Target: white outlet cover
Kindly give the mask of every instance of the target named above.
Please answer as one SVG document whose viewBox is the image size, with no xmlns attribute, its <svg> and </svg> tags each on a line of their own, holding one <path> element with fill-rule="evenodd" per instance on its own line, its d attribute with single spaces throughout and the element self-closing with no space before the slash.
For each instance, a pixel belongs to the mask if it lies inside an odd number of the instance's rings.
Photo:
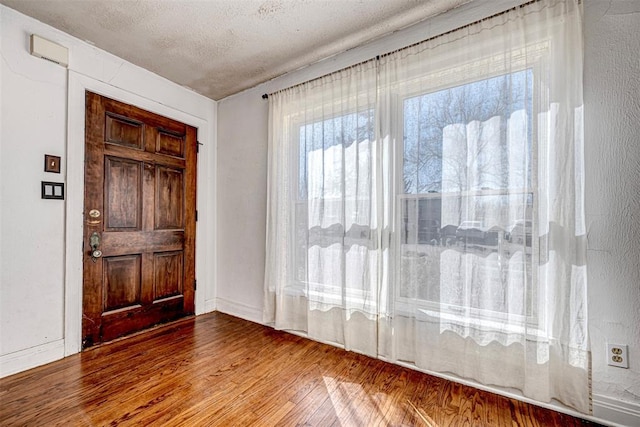
<svg viewBox="0 0 640 427">
<path fill-rule="evenodd" d="M 607 344 L 607 351 L 606 355 L 607 359 L 607 365 L 624 368 L 629 368 L 628 361 L 628 345 L 612 344 Z M 621 360 L 616 360 L 613 358 L 617 356 Z"/>
</svg>

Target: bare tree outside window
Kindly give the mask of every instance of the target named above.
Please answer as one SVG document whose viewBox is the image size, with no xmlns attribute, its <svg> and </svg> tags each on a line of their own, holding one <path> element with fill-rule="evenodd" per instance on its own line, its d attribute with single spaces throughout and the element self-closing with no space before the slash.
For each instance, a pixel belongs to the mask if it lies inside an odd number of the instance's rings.
<svg viewBox="0 0 640 427">
<path fill-rule="evenodd" d="M 452 188 L 461 191 L 471 190 L 473 185 L 468 179 L 467 170 L 475 169 L 482 178 L 479 182 L 488 183 L 494 188 L 508 188 L 508 182 L 507 129 L 508 120 L 511 114 L 519 110 L 531 111 L 532 95 L 532 73 L 529 69 L 405 99 L 403 107 L 404 119 L 404 191 L 408 194 L 422 194 L 432 192 L 442 192 L 444 188 Z M 495 150 L 495 139 L 483 138 L 481 132 L 476 135 L 475 152 L 470 155 L 463 149 L 449 154 L 443 150 L 443 137 L 447 128 L 453 127 L 468 139 L 467 129 L 460 126 L 475 122 L 483 123 L 492 118 L 501 118 L 498 150 Z M 450 173 L 443 177 L 443 169 L 449 169 Z M 502 168 L 495 168 L 497 161 Z"/>
</svg>

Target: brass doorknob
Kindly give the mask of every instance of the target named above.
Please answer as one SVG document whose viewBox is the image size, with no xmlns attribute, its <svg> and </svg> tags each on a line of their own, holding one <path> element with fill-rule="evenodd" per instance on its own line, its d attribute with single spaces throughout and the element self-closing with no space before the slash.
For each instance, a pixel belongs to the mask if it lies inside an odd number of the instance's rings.
<svg viewBox="0 0 640 427">
<path fill-rule="evenodd" d="M 99 233 L 95 232 L 94 231 L 90 237 L 91 257 L 94 262 L 99 258 L 102 256 L 102 251 L 98 249 L 98 248 L 100 244 L 100 237 Z"/>
</svg>

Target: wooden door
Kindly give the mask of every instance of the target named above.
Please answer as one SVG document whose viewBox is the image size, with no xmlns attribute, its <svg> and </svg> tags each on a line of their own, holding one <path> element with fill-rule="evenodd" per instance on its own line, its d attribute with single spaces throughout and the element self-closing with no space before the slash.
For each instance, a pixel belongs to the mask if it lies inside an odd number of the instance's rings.
<svg viewBox="0 0 640 427">
<path fill-rule="evenodd" d="M 195 272 L 196 158 L 197 145 L 195 128 L 161 116 L 88 92 L 86 97 L 83 291 L 83 348 L 194 313 Z"/>
</svg>

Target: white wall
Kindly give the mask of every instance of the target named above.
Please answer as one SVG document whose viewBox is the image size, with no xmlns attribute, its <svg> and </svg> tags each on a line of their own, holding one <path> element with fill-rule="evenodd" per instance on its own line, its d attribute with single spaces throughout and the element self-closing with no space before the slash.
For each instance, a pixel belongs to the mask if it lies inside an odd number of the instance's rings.
<svg viewBox="0 0 640 427">
<path fill-rule="evenodd" d="M 589 239 L 589 315 L 593 360 L 594 416 L 625 425 L 640 425 L 640 139 L 640 1 L 618 1 L 590 0 L 585 2 L 585 67 L 586 203 Z M 509 7 L 519 1 L 475 2 L 397 33 L 220 101 L 218 107 L 219 190 L 218 195 L 218 309 L 251 320 L 261 322 L 265 252 L 267 149 L 267 101 L 260 98 L 262 94 L 276 91 L 460 26 Z M 629 344 L 630 369 L 608 367 L 605 362 L 605 343 Z"/>
<path fill-rule="evenodd" d="M 217 309 L 249 320 L 262 322 L 262 285 L 264 278 L 266 222 L 266 142 L 267 118 L 266 103 L 254 89 L 236 97 L 228 98 L 226 108 L 218 109 L 218 155 L 219 161 L 217 173 L 218 191 L 218 199 L 223 201 L 217 212 L 218 230 L 217 250 L 218 270 Z"/>
<path fill-rule="evenodd" d="M 586 204 L 588 234 L 589 326 L 591 335 L 594 403 L 607 407 L 611 398 L 634 403 L 637 417 L 636 425 L 640 425 L 640 1 L 619 1 L 585 1 L 585 116 Z M 605 360 L 606 341 L 618 344 L 629 344 L 629 370 L 607 366 Z"/>
<path fill-rule="evenodd" d="M 198 126 L 200 142 L 204 143 L 198 162 L 198 199 L 199 219 L 197 233 L 196 273 L 200 283 L 196 297 L 196 311 L 201 313 L 214 307 L 215 283 L 213 250 L 215 238 L 215 143 L 217 104 L 208 99 L 4 6 L 0 6 L 0 30 L 2 63 L 0 67 L 0 316 L 0 377 L 57 359 L 79 349 L 81 277 L 76 274 L 82 265 L 82 180 L 72 179 L 71 175 L 82 177 L 83 166 L 84 88 L 91 88 L 107 95 Z M 29 55 L 29 36 L 32 32 L 69 48 L 70 70 Z M 67 182 L 66 201 L 41 200 L 39 183 L 43 180 Z M 43 173 L 44 153 L 62 156 L 62 174 Z"/>
</svg>

